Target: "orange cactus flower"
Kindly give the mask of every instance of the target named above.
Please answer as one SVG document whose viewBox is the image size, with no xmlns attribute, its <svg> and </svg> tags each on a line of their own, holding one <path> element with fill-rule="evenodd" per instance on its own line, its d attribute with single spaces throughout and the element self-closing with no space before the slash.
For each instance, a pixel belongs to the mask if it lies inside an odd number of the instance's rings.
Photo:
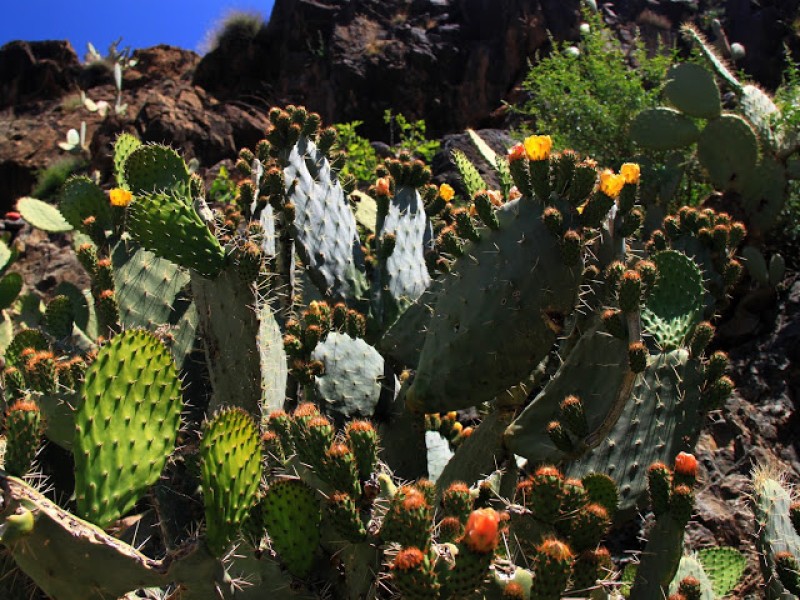
<svg viewBox="0 0 800 600">
<path fill-rule="evenodd" d="M 618 198 L 623 186 L 626 182 L 624 175 L 615 174 L 611 169 L 606 169 L 600 172 L 600 191 L 602 192 L 611 198 Z"/>
<path fill-rule="evenodd" d="M 681 452 L 676 456 L 675 461 L 674 472 L 681 476 L 693 479 L 697 477 L 698 462 L 695 456 L 689 453 Z"/>
<path fill-rule="evenodd" d="M 391 194 L 390 189 L 390 182 L 387 177 L 383 177 L 377 179 L 375 186 L 376 194 L 384 196 L 388 196 Z"/>
<path fill-rule="evenodd" d="M 439 188 L 439 197 L 443 199 L 446 202 L 450 202 L 453 198 L 455 194 L 455 191 L 453 187 L 446 183 L 442 183 Z"/>
<path fill-rule="evenodd" d="M 640 179 L 640 166 L 636 163 L 624 163 L 620 168 L 620 175 L 624 177 L 625 183 L 630 184 L 638 184 Z"/>
<path fill-rule="evenodd" d="M 500 207 L 503 203 L 503 197 L 501 192 L 497 190 L 487 190 L 486 192 L 493 206 Z"/>
<path fill-rule="evenodd" d="M 526 154 L 524 144 L 519 143 L 509 149 L 508 154 L 508 160 L 510 164 L 518 160 L 525 158 Z"/>
<path fill-rule="evenodd" d="M 552 146 L 552 140 L 550 136 L 546 135 L 536 135 L 526 138 L 523 142 L 526 154 L 529 160 L 534 161 L 546 160 L 549 157 Z"/>
<path fill-rule="evenodd" d="M 500 516 L 494 509 L 488 508 L 486 509 L 479 509 L 472 512 L 469 517 L 466 525 L 463 540 L 467 547 L 474 552 L 484 554 L 493 551 L 497 546 L 499 539 L 499 528 Z"/>
<path fill-rule="evenodd" d="M 109 195 L 110 197 L 110 203 L 114 206 L 124 207 L 128 205 L 132 200 L 132 195 L 130 191 L 120 188 L 115 188 L 110 191 Z"/>
</svg>

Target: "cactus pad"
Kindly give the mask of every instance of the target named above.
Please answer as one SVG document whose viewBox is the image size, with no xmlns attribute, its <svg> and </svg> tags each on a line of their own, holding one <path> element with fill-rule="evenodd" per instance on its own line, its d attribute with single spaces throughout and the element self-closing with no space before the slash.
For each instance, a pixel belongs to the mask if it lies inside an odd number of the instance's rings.
<svg viewBox="0 0 800 600">
<path fill-rule="evenodd" d="M 642 322 L 647 332 L 651 334 L 660 348 L 671 349 L 680 346 L 702 315 L 704 289 L 701 272 L 695 262 L 682 253 L 670 250 L 657 253 L 653 259 L 658 269 L 658 278 L 655 286 L 650 291 L 646 304 L 641 313 Z"/>
<path fill-rule="evenodd" d="M 325 402 L 325 412 L 339 418 L 372 417 L 382 395 L 386 393 L 394 395 L 399 386 L 390 371 L 389 378 L 385 380 L 386 372 L 383 357 L 371 346 L 361 339 L 332 331 L 313 351 L 311 358 L 322 362 L 324 366 L 324 374 L 315 378 L 315 384 L 318 397 Z"/>
<path fill-rule="evenodd" d="M 105 194 L 97 184 L 86 176 L 75 176 L 67 180 L 63 188 L 59 205 L 59 210 L 63 217 L 73 228 L 80 229 L 86 217 L 94 217 L 103 229 L 111 228 L 111 207 Z"/>
<path fill-rule="evenodd" d="M 47 232 L 56 233 L 71 231 L 73 227 L 64 217 L 57 208 L 47 203 L 37 199 L 29 197 L 22 197 L 17 202 L 17 209 L 24 220 L 31 224 L 32 226 Z"/>
<path fill-rule="evenodd" d="M 128 226 L 132 236 L 140 245 L 158 255 L 186 268 L 191 269 L 208 278 L 216 277 L 224 266 L 225 256 L 222 247 L 195 210 L 183 196 L 173 194 L 154 193 L 143 196 L 139 196 L 129 207 L 128 216 Z"/>
<path fill-rule="evenodd" d="M 181 194 L 187 193 L 190 179 L 188 170 L 182 158 L 172 149 L 164 146 L 156 145 L 141 145 L 128 154 L 125 164 L 125 181 L 135 196 L 171 191 Z"/>
<path fill-rule="evenodd" d="M 719 89 L 712 74 L 706 68 L 694 63 L 680 63 L 669 69 L 666 77 L 667 81 L 664 87 L 663 92 L 668 101 L 676 108 L 688 116 L 705 119 L 713 119 L 719 116 L 721 112 L 721 102 Z"/>
<path fill-rule="evenodd" d="M 289 571 L 297 577 L 305 578 L 309 575 L 320 539 L 321 510 L 315 492 L 299 479 L 281 479 L 271 484 L 261 503 L 261 508 L 271 545 L 281 558 Z"/>
<path fill-rule="evenodd" d="M 205 508 L 208 547 L 215 556 L 222 556 L 235 537 L 257 500 L 257 493 L 261 478 L 262 452 L 258 430 L 251 416 L 239 409 L 227 409 L 219 412 L 204 424 L 199 452 L 201 460 L 201 478 Z"/>
<path fill-rule="evenodd" d="M 638 113 L 631 124 L 630 133 L 632 139 L 643 148 L 660 151 L 684 148 L 695 142 L 700 134 L 699 129 L 691 119 L 677 110 L 665 107 L 655 107 Z"/>
<path fill-rule="evenodd" d="M 118 137 L 114 145 L 114 156 L 113 154 L 115 176 L 119 186 L 125 189 L 129 189 L 125 176 L 125 163 L 132 152 L 142 145 L 138 138 L 128 133 L 121 133 Z"/>
<path fill-rule="evenodd" d="M 180 423 L 182 404 L 181 386 L 177 370 L 168 350 L 150 333 L 139 330 L 130 330 L 114 337 L 112 341 L 101 348 L 96 359 L 87 370 L 82 391 L 82 400 L 76 413 L 76 427 L 74 443 L 77 506 L 80 514 L 104 528 L 131 509 L 145 490 L 157 480 L 173 448 Z"/>
<path fill-rule="evenodd" d="M 363 266 L 363 256 L 358 238 L 355 218 L 340 184 L 332 174 L 330 164 L 327 159 L 310 140 L 303 138 L 292 147 L 284 173 L 287 197 L 295 209 L 294 227 L 299 252 L 307 265 L 312 279 L 324 295 L 337 299 L 352 299 L 360 297 L 366 288 L 366 282 L 360 270 Z"/>
<path fill-rule="evenodd" d="M 714 592 L 717 597 L 723 597 L 730 593 L 736 586 L 744 573 L 747 563 L 747 557 L 733 547 L 710 547 L 702 549 L 697 553 L 697 557 L 712 584 Z"/>
<path fill-rule="evenodd" d="M 455 261 L 451 272 L 443 282 L 421 353 L 417 372 L 406 398 L 408 406 L 427 413 L 465 408 L 490 398 L 520 382 L 548 352 L 560 331 L 560 321 L 574 306 L 582 270 L 581 265 L 566 267 L 562 264 L 560 245 L 541 220 L 543 207 L 530 198 L 524 197 L 504 205 L 495 213 L 500 223 L 500 229 L 482 232 L 482 240 L 471 245 L 466 254 Z"/>
<path fill-rule="evenodd" d="M 751 174 L 756 166 L 759 156 L 759 146 L 758 139 L 753 129 L 742 117 L 732 114 L 725 114 L 709 122 L 703 130 L 698 140 L 697 153 L 699 161 L 708 174 L 713 185 L 719 189 L 738 189 Z"/>
</svg>

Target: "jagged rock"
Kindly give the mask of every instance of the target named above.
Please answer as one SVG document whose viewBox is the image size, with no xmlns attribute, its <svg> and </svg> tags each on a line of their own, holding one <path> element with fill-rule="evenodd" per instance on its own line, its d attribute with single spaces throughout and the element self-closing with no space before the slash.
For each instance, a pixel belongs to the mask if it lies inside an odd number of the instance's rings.
<svg viewBox="0 0 800 600">
<path fill-rule="evenodd" d="M 387 132 L 382 120 L 385 109 L 399 107 L 411 119 L 426 118 L 429 133 L 436 136 L 468 127 L 499 123 L 491 116 L 524 75 L 529 59 L 548 42 L 548 31 L 558 40 L 577 36 L 579 1 L 510 0 L 502 3 L 491 0 L 406 0 L 391 2 L 376 0 L 276 0 L 269 25 L 243 47 L 232 51 L 223 47 L 209 53 L 197 66 L 194 82 L 222 99 L 255 94 L 272 98 L 279 103 L 301 103 L 321 113 L 325 121 L 364 120 L 361 133 L 372 139 L 384 139 Z"/>
<path fill-rule="evenodd" d="M 78 77 L 81 67 L 74 50 L 68 41 L 47 41 L 37 42 L 11 41 L 0 48 L 0 110 L 37 101 L 44 101 L 57 99 L 78 88 Z"/>
</svg>

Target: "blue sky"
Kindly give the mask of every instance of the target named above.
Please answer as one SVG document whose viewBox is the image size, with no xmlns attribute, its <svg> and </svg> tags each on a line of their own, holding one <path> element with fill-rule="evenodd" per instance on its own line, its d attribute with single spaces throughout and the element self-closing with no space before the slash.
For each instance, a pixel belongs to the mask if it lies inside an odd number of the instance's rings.
<svg viewBox="0 0 800 600">
<path fill-rule="evenodd" d="M 0 20 L 0 46 L 11 40 L 20 39 L 28 40 L 69 39 L 82 60 L 86 50 L 86 43 L 90 42 L 104 55 L 110 43 L 122 37 L 121 47 L 142 48 L 164 43 L 200 51 L 206 34 L 225 14 L 235 9 L 260 12 L 267 21 L 272 9 L 273 0 L 127 0 L 79 0 L 71 2 L 64 0 L 8 0 Z"/>
</svg>

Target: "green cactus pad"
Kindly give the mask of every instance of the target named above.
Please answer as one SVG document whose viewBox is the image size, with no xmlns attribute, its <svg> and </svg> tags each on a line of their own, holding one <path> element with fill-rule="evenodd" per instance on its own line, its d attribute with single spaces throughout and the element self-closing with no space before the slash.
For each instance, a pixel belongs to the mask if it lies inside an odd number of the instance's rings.
<svg viewBox="0 0 800 600">
<path fill-rule="evenodd" d="M 128 228 L 133 238 L 142 246 L 160 256 L 209 278 L 216 277 L 224 266 L 225 254 L 222 247 L 192 206 L 181 196 L 157 193 L 138 197 L 129 205 L 128 218 Z"/>
<path fill-rule="evenodd" d="M 541 218 L 543 207 L 531 198 L 524 197 L 501 206 L 496 212 L 501 228 L 482 232 L 482 241 L 471 244 L 464 256 L 456 260 L 450 273 L 443 281 L 422 350 L 416 375 L 406 397 L 407 404 L 414 409 L 426 413 L 464 408 L 486 400 L 520 382 L 547 353 L 560 332 L 560 321 L 574 306 L 583 266 L 565 267 L 561 260 L 561 250 L 557 239 L 549 233 Z"/>
<path fill-rule="evenodd" d="M 103 191 L 96 183 L 86 176 L 74 176 L 66 181 L 63 188 L 59 205 L 59 211 L 67 222 L 75 229 L 81 229 L 84 220 L 89 217 L 95 217 L 99 225 L 104 229 L 109 229 L 112 224 L 111 204 Z"/>
<path fill-rule="evenodd" d="M 44 316 L 44 328 L 50 335 L 57 339 L 62 339 L 71 335 L 73 330 L 74 320 L 74 312 L 71 301 L 67 296 L 59 295 L 54 297 L 48 304 Z"/>
<path fill-rule="evenodd" d="M 647 109 L 637 114 L 630 127 L 630 137 L 638 144 L 644 148 L 658 151 L 680 149 L 689 146 L 698 139 L 700 132 L 695 123 L 688 117 L 677 110 L 665 107 L 658 107 Z"/>
<path fill-rule="evenodd" d="M 253 419 L 244 411 L 235 408 L 222 410 L 204 424 L 199 451 L 201 462 L 201 479 L 205 509 L 208 547 L 215 556 L 223 556 L 257 501 L 257 493 L 261 478 L 262 453 L 258 429 Z"/>
<path fill-rule="evenodd" d="M 694 261 L 681 252 L 669 250 L 656 254 L 653 258 L 658 270 L 658 278 L 655 286 L 650 291 L 646 304 L 641 313 L 642 324 L 647 332 L 653 337 L 660 348 L 667 350 L 680 346 L 702 316 L 704 291 L 702 273 Z"/>
<path fill-rule="evenodd" d="M 315 378 L 315 387 L 318 396 L 324 403 L 326 413 L 339 419 L 349 419 L 362 417 L 369 418 L 373 416 L 379 401 L 384 394 L 390 394 L 393 398 L 399 386 L 394 376 L 385 369 L 383 357 L 371 346 L 361 339 L 331 331 L 324 341 L 317 345 L 311 356 L 312 360 L 320 360 L 324 365 L 324 374 Z"/>
<path fill-rule="evenodd" d="M 174 446 L 182 408 L 181 385 L 177 370 L 168 350 L 150 333 L 139 330 L 129 330 L 114 337 L 111 342 L 101 348 L 96 359 L 87 370 L 77 413 L 74 445 L 77 505 L 80 514 L 104 528 L 131 509 L 146 489 L 157 480 Z"/>
<path fill-rule="evenodd" d="M 273 548 L 278 554 L 290 572 L 297 577 L 304 578 L 308 576 L 313 565 L 313 559 L 320 542 L 320 534 L 321 510 L 315 492 L 299 479 L 282 479 L 271 483 L 261 503 L 261 508 L 268 535 Z"/>
<path fill-rule="evenodd" d="M 255 303 L 255 297 L 251 286 L 241 280 L 234 265 L 229 265 L 214 281 L 192 274 L 192 290 L 197 306 L 203 343 L 205 344 L 210 381 L 214 392 L 210 405 L 211 411 L 227 405 L 241 407 L 255 417 L 260 417 L 262 393 L 261 359 L 256 335 L 259 330 L 258 316 L 252 307 Z"/>
<path fill-rule="evenodd" d="M 284 173 L 287 198 L 294 206 L 295 212 L 294 227 L 299 253 L 308 267 L 311 278 L 323 294 L 334 299 L 355 299 L 362 295 L 367 286 L 363 274 L 363 256 L 357 234 L 356 221 L 339 182 L 334 176 L 327 158 L 317 148 L 314 143 L 306 138 L 302 138 L 292 147 Z"/>
<path fill-rule="evenodd" d="M 172 191 L 179 194 L 186 194 L 188 190 L 190 176 L 186 165 L 181 157 L 172 149 L 164 146 L 156 145 L 141 145 L 128 154 L 125 164 L 125 174 L 124 179 L 131 191 L 135 196 Z"/>
<path fill-rule="evenodd" d="M 8 308 L 14 303 L 22 289 L 23 285 L 23 277 L 18 273 L 13 272 L 7 274 L 0 279 L 0 310 L 4 310 Z"/>
<path fill-rule="evenodd" d="M 590 472 L 606 473 L 615 480 L 620 494 L 619 512 L 634 510 L 638 500 L 647 494 L 645 471 L 654 461 L 670 464 L 680 451 L 691 451 L 698 437 L 703 422 L 700 411 L 701 389 L 703 378 L 701 365 L 682 348 L 667 353 L 651 356 L 649 366 L 638 378 L 631 397 L 616 424 L 599 446 L 571 465 L 565 472 L 566 476 L 579 478 Z"/>
<path fill-rule="evenodd" d="M 714 592 L 717 597 L 723 597 L 730 593 L 736 586 L 744 573 L 747 563 L 746 556 L 734 548 L 728 547 L 710 547 L 699 550 L 696 556 L 712 584 Z"/>
<path fill-rule="evenodd" d="M 713 76 L 706 68 L 694 63 L 680 63 L 669 69 L 666 76 L 667 80 L 663 92 L 668 101 L 676 108 L 688 116 L 705 119 L 713 119 L 719 116 L 721 112 L 721 106 L 720 93 Z"/>
<path fill-rule="evenodd" d="M 115 176 L 118 185 L 125 189 L 129 189 L 127 181 L 125 177 L 125 163 L 132 152 L 142 145 L 138 138 L 131 134 L 127 133 L 121 133 L 118 137 L 114 145 L 114 156 L 113 154 Z"/>
<path fill-rule="evenodd" d="M 194 344 L 197 319 L 195 306 L 189 301 L 185 288 L 189 285 L 190 277 L 187 272 L 171 262 L 131 243 L 123 241 L 117 244 L 112 251 L 113 276 L 121 323 L 125 328 L 142 328 L 154 331 L 165 326 L 175 330 L 170 348 L 180 368 Z"/>
<path fill-rule="evenodd" d="M 71 231 L 73 227 L 64 217 L 56 207 L 37 199 L 29 197 L 22 197 L 17 202 L 17 208 L 23 219 L 35 227 L 44 231 L 52 233 L 60 233 Z"/>
<path fill-rule="evenodd" d="M 287 359 L 283 344 L 280 327 L 269 304 L 265 302 L 258 311 L 258 336 L 256 341 L 259 353 L 262 389 L 261 406 L 261 414 L 267 416 L 273 411 L 282 408 L 285 400 L 288 375 Z"/>
<path fill-rule="evenodd" d="M 758 87 L 753 85 L 744 85 L 739 98 L 739 107 L 743 115 L 753 126 L 758 133 L 761 140 L 771 149 L 775 151 L 782 151 L 786 138 L 782 132 L 773 130 L 772 123 L 780 111 L 770 96 Z"/>
<path fill-rule="evenodd" d="M 762 233 L 767 231 L 776 225 L 787 200 L 787 180 L 785 168 L 776 160 L 764 155 L 752 173 L 745 181 L 741 189 L 741 203 L 748 216 L 748 227 Z"/>
<path fill-rule="evenodd" d="M 0 240 L 0 269 L 4 269 L 8 266 L 15 254 L 4 241 Z"/>
<path fill-rule="evenodd" d="M 706 171 L 712 184 L 719 189 L 738 189 L 752 173 L 756 166 L 759 156 L 759 141 L 753 129 L 740 115 L 724 114 L 709 122 L 703 130 L 698 140 L 697 155 L 701 164 Z"/>
<path fill-rule="evenodd" d="M 590 433 L 594 432 L 610 417 L 609 412 L 621 398 L 626 399 L 633 380 L 633 373 L 619 367 L 628 363 L 628 343 L 602 331 L 602 325 L 594 324 L 579 340 L 557 373 L 508 428 L 505 434 L 506 445 L 515 453 L 532 461 L 550 461 L 562 459 L 563 455 L 555 446 L 546 431 L 547 423 L 554 419 L 558 419 L 560 403 L 568 396 L 575 395 L 583 401 Z M 600 468 L 594 471 L 603 472 Z"/>
</svg>

